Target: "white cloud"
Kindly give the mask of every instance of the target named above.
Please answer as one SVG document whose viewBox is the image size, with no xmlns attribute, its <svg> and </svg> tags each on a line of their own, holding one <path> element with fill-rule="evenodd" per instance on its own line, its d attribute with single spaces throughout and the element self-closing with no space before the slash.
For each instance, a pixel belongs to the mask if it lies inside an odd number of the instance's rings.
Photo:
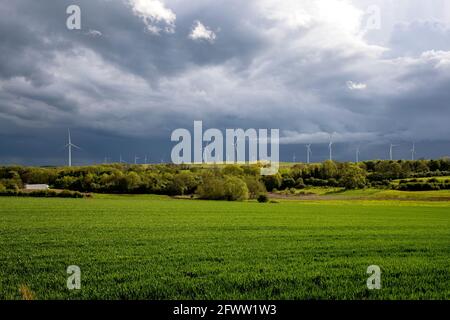
<svg viewBox="0 0 450 320">
<path fill-rule="evenodd" d="M 289 29 L 308 28 L 320 26 L 327 28 L 331 27 L 336 32 L 357 34 L 360 30 L 361 20 L 364 12 L 351 5 L 346 1 L 342 0 L 331 0 L 325 1 L 305 0 L 301 1 L 295 0 L 276 1 L 270 0 L 260 0 L 258 3 L 259 11 L 268 19 L 279 23 L 275 26 L 279 29 L 281 25 Z"/>
<path fill-rule="evenodd" d="M 435 68 L 441 68 L 450 66 L 450 51 L 442 51 L 428 50 L 430 51 L 423 52 L 421 56 L 421 59 L 426 61 L 430 61 L 434 63 L 435 63 Z"/>
<path fill-rule="evenodd" d="M 190 39 L 201 41 L 201 40 L 205 40 L 212 43 L 216 38 L 216 34 L 211 30 L 207 27 L 203 25 L 200 21 L 195 21 L 191 32 L 189 36 Z"/>
<path fill-rule="evenodd" d="M 162 31 L 169 33 L 174 33 L 175 29 L 176 14 L 173 11 L 166 7 L 164 3 L 159 0 L 128 0 L 133 10 L 134 14 L 138 16 L 143 20 L 147 27 L 148 31 L 154 34 L 158 34 Z"/>
<path fill-rule="evenodd" d="M 97 37 L 101 37 L 102 35 L 103 34 L 99 31 L 97 30 L 93 30 L 91 29 L 85 34 L 87 35 L 95 38 Z"/>
<path fill-rule="evenodd" d="M 359 83 L 351 81 L 347 81 L 347 85 L 348 89 L 353 90 L 363 90 L 367 88 L 367 84 L 363 83 Z"/>
</svg>

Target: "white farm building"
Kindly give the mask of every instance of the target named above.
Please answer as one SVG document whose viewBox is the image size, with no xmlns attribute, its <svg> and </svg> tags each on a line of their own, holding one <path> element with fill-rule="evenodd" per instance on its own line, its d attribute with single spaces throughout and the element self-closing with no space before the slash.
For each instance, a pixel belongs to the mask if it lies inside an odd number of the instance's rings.
<svg viewBox="0 0 450 320">
<path fill-rule="evenodd" d="M 48 190 L 49 188 L 50 187 L 46 184 L 25 184 L 25 190 Z"/>
</svg>

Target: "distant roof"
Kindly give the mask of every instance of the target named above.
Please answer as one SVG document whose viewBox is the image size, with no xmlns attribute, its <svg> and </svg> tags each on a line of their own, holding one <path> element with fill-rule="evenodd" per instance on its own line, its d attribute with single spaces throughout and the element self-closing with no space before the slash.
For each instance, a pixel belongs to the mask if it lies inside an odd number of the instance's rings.
<svg viewBox="0 0 450 320">
<path fill-rule="evenodd" d="M 49 185 L 45 184 L 25 184 L 25 189 L 49 189 Z"/>
</svg>

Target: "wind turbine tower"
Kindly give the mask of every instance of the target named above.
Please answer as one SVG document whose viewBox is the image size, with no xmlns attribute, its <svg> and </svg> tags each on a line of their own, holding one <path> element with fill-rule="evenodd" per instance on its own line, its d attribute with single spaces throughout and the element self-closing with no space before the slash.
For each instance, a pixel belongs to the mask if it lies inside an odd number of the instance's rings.
<svg viewBox="0 0 450 320">
<path fill-rule="evenodd" d="M 233 144 L 233 153 L 234 163 L 238 164 L 238 152 L 237 148 L 238 146 L 237 137 L 236 140 Z"/>
<path fill-rule="evenodd" d="M 389 155 L 390 157 L 391 162 L 393 159 L 393 148 L 397 147 L 398 145 L 391 144 L 390 147 Z"/>
<path fill-rule="evenodd" d="M 330 134 L 329 147 L 329 160 L 332 161 L 332 154 L 333 138 L 333 134 Z"/>
<path fill-rule="evenodd" d="M 137 162 L 140 158 L 136 155 L 135 154 L 134 160 L 134 164 L 137 164 Z"/>
<path fill-rule="evenodd" d="M 306 146 L 307 156 L 307 162 L 309 165 L 310 161 L 310 157 L 312 153 L 311 148 L 311 144 L 307 144 Z"/>
<path fill-rule="evenodd" d="M 77 149 L 81 149 L 81 148 L 71 142 L 71 138 L 70 129 L 68 129 L 68 145 L 67 143 L 65 147 L 68 148 L 68 166 L 71 167 L 72 165 L 72 147 L 76 148 Z"/>
<path fill-rule="evenodd" d="M 359 145 L 356 149 L 356 163 L 359 163 L 360 147 Z"/>
<path fill-rule="evenodd" d="M 412 146 L 411 153 L 411 160 L 414 161 L 415 159 L 416 151 L 415 147 L 415 143 L 414 141 Z"/>
</svg>

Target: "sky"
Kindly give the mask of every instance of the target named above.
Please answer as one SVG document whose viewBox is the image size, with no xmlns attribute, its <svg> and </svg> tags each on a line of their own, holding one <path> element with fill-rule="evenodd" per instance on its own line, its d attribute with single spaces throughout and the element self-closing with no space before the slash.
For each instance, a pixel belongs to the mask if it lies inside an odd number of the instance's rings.
<svg viewBox="0 0 450 320">
<path fill-rule="evenodd" d="M 146 156 L 149 162 L 170 162 L 170 151 L 176 143 L 170 141 L 171 132 L 179 127 L 193 130 L 193 121 L 202 120 L 204 128 L 280 129 L 280 159 L 286 161 L 306 161 L 306 144 L 312 144 L 312 161 L 327 160 L 329 135 L 333 133 L 335 160 L 354 161 L 356 148 L 360 147 L 360 159 L 386 159 L 389 155 L 389 144 L 395 144 L 394 159 L 410 159 L 413 141 L 416 146 L 416 158 L 437 158 L 450 155 L 450 2 L 445 0 L 246 0 L 200 0 L 192 1 L 170 0 L 13 0 L 0 0 L 0 164 L 63 165 L 67 163 L 67 128 L 71 129 L 73 142 L 82 148 L 73 152 L 73 164 L 117 162 L 120 156 L 127 162 L 143 162 Z M 69 5 L 79 5 L 81 29 L 68 29 Z"/>
</svg>

